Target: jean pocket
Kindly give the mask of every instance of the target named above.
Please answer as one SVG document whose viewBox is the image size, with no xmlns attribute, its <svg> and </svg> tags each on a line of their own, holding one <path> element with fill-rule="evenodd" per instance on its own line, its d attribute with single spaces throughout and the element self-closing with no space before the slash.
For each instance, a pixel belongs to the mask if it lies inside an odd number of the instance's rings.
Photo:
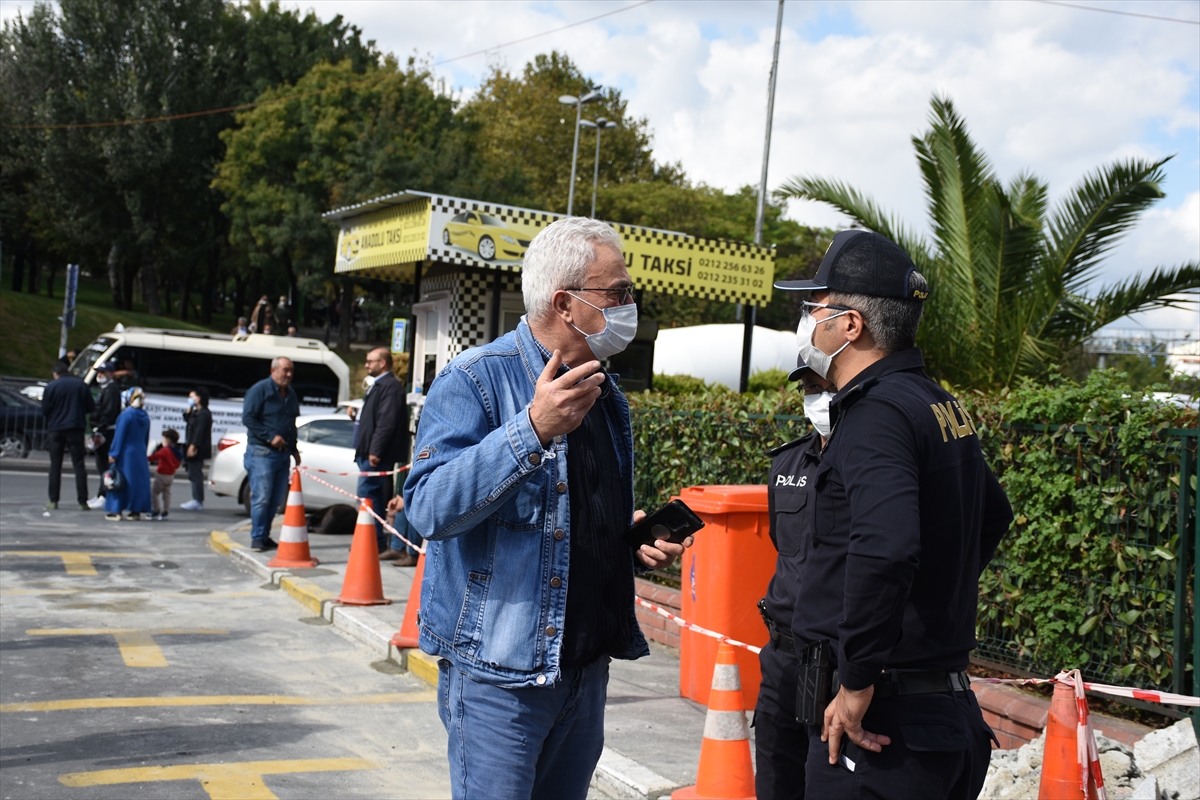
<svg viewBox="0 0 1200 800">
<path fill-rule="evenodd" d="M 461 648 L 469 655 L 473 657 L 480 647 L 486 598 L 490 583 L 490 575 L 476 572 L 470 572 L 464 599 L 454 637 L 455 648 Z"/>
<path fill-rule="evenodd" d="M 492 516 L 496 524 L 512 531 L 540 531 L 542 527 L 542 516 L 545 503 L 543 495 L 544 487 L 542 481 L 532 480 L 519 487 L 515 495 L 500 507 Z"/>
</svg>

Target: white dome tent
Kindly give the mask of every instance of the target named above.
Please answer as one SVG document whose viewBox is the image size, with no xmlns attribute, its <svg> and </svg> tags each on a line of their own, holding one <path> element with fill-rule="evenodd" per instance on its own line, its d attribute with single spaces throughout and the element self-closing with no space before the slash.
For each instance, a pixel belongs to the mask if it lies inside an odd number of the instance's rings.
<svg viewBox="0 0 1200 800">
<path fill-rule="evenodd" d="M 736 391 L 739 385 L 744 325 L 736 323 L 660 329 L 655 344 L 653 374 L 688 375 L 702 379 L 710 383 L 720 383 Z M 797 355 L 796 334 L 792 331 L 782 331 L 755 326 L 751 351 L 751 373 L 776 368 L 789 372 L 795 367 Z"/>
</svg>

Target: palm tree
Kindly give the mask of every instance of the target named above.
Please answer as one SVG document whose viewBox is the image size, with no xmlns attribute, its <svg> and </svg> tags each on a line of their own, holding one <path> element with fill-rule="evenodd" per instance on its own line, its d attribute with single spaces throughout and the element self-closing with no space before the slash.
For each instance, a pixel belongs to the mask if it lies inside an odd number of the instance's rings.
<svg viewBox="0 0 1200 800">
<path fill-rule="evenodd" d="M 932 374 L 959 388 L 1005 387 L 1024 376 L 1044 375 L 1064 363 L 1069 353 L 1105 325 L 1132 313 L 1167 307 L 1185 307 L 1191 300 L 1171 296 L 1200 289 L 1200 268 L 1195 260 L 1174 268 L 1156 268 L 1145 278 L 1138 276 L 1088 292 L 1088 285 L 1105 255 L 1135 223 L 1139 215 L 1160 198 L 1166 160 L 1131 159 L 1101 167 L 1085 177 L 1055 209 L 1048 208 L 1048 185 L 1026 172 L 1003 187 L 983 153 L 975 146 L 949 98 L 933 97 L 929 132 L 912 139 L 924 180 L 932 230 L 931 238 L 913 232 L 859 191 L 840 182 L 823 178 L 797 177 L 783 184 L 778 195 L 827 202 L 866 228 L 880 233 L 901 245 L 934 288 L 918 338 Z"/>
</svg>

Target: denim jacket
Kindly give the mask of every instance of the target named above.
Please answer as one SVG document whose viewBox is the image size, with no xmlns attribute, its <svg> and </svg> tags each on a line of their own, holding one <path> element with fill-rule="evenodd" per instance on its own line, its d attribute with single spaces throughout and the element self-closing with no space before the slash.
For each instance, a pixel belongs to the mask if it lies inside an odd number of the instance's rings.
<svg viewBox="0 0 1200 800">
<path fill-rule="evenodd" d="M 408 519 L 428 540 L 419 619 L 421 650 L 447 659 L 473 679 L 505 687 L 550 686 L 558 681 L 569 566 L 570 522 L 566 436 L 557 436 L 544 451 L 530 422 L 529 407 L 548 356 L 523 319 L 514 331 L 483 347 L 472 349 L 452 360 L 434 381 L 422 410 L 412 469 L 404 490 Z M 628 403 L 615 388 L 619 419 L 610 419 L 623 483 L 632 499 L 633 448 Z M 640 658 L 650 652 L 635 618 L 632 595 L 627 609 L 634 636 L 626 659 Z"/>
</svg>

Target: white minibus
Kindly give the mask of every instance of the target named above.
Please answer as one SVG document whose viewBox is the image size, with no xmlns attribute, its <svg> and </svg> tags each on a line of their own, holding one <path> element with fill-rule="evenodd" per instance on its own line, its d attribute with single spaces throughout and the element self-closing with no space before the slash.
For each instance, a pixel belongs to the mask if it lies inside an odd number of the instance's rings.
<svg viewBox="0 0 1200 800">
<path fill-rule="evenodd" d="M 349 398 L 350 369 L 339 356 L 318 340 L 256 334 L 234 336 L 212 333 L 135 327 L 105 333 L 89 344 L 72 363 L 70 372 L 94 386 L 97 366 L 105 362 L 115 362 L 122 388 L 138 385 L 146 392 L 145 409 L 151 417 L 150 447 L 156 445 L 164 428 L 176 428 L 182 435 L 188 393 L 202 385 L 210 391 L 213 422 L 213 449 L 226 433 L 244 430 L 241 420 L 242 400 L 249 386 L 269 376 L 271 360 L 278 356 L 287 356 L 296 366 L 292 385 L 299 395 L 301 414 L 330 413 Z"/>
</svg>

